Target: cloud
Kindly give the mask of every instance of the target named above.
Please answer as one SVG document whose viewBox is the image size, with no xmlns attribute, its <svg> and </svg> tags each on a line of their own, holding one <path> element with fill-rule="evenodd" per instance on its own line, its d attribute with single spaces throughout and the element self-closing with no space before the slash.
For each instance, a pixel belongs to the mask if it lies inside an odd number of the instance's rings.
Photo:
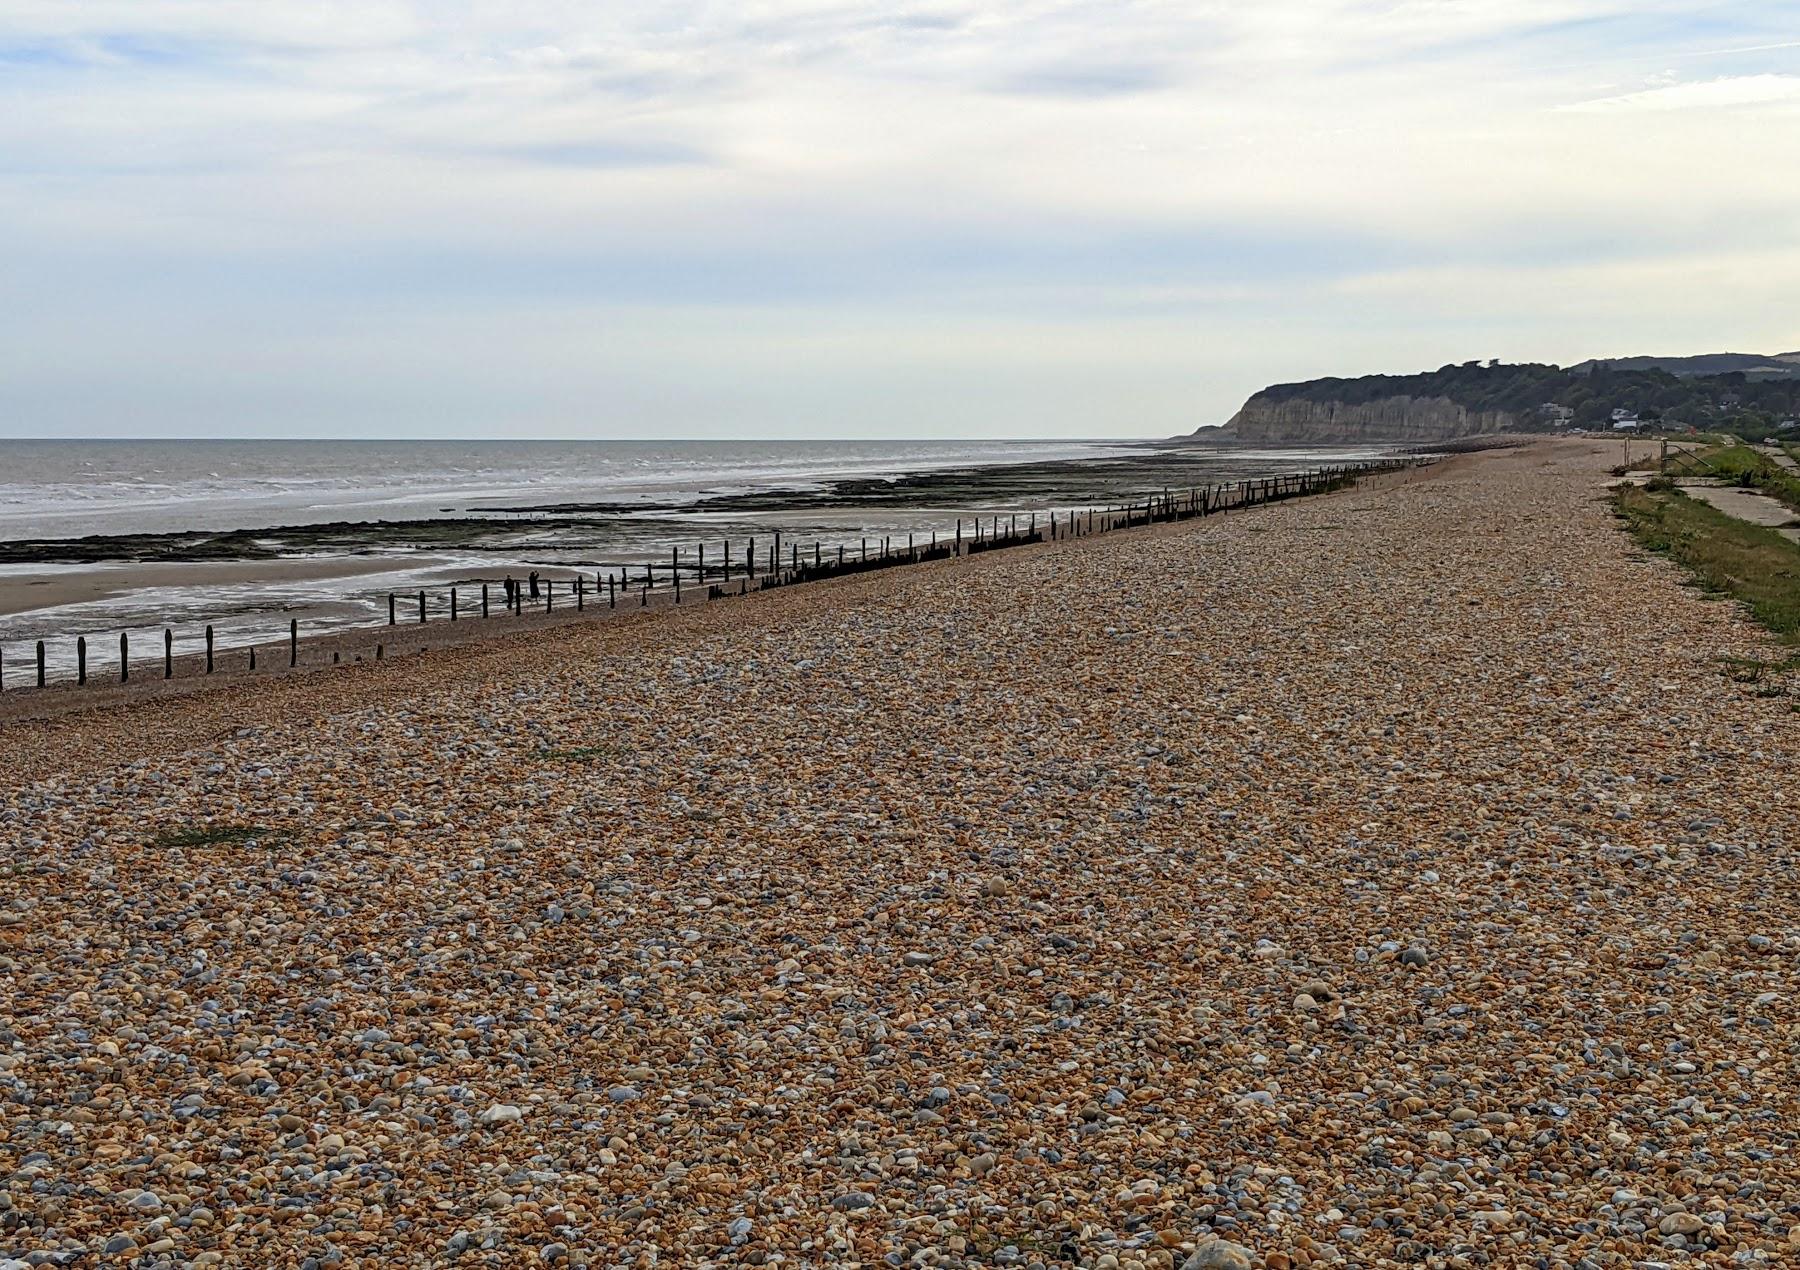
<svg viewBox="0 0 1800 1270">
<path fill-rule="evenodd" d="M 1582 113 L 1603 113 L 1713 109 L 1763 105 L 1800 100 L 1800 75 L 1760 74 L 1680 83 L 1562 106 L 1564 111 Z"/>
<path fill-rule="evenodd" d="M 0 241 L 0 432 L 77 431 L 122 417 L 147 430 L 194 430 L 194 412 L 328 432 L 346 411 L 376 428 L 580 425 L 583 398 L 629 414 L 632 429 L 691 427 L 738 407 L 737 429 L 790 429 L 798 418 L 903 431 L 927 417 L 990 433 L 1116 428 L 1154 434 L 1224 417 L 1261 379 L 1427 366 L 1495 353 L 1572 361 L 1631 332 L 1753 348 L 1779 320 L 1759 301 L 1706 306 L 1709 327 L 1649 326 L 1657 294 L 1630 279 L 1742 278 L 1733 245 L 1754 241 L 1783 261 L 1800 240 L 1800 169 L 1768 157 L 1800 149 L 1793 40 L 1779 7 L 1628 0 L 921 0 L 900 10 L 853 0 L 420 1 L 10 0 L 0 7 Z M 1732 56 L 1726 79 L 1659 79 L 1701 56 Z M 418 342 L 439 339 L 454 375 Z M 1575 304 L 1555 288 L 1600 284 Z M 986 357 L 994 384 L 969 386 Z"/>
</svg>

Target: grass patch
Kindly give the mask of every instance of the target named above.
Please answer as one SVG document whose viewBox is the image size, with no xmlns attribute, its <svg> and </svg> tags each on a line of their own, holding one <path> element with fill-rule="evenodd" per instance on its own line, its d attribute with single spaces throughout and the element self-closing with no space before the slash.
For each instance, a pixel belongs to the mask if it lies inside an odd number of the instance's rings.
<svg viewBox="0 0 1800 1270">
<path fill-rule="evenodd" d="M 577 763 L 604 761 L 618 757 L 619 751 L 616 746 L 606 745 L 589 745 L 570 748 L 547 748 L 539 750 L 539 757 L 547 761 Z"/>
<path fill-rule="evenodd" d="M 1741 487 L 1754 489 L 1775 499 L 1790 509 L 1800 512 L 1800 475 L 1781 467 L 1765 454 L 1746 446 L 1731 446 L 1709 455 L 1708 463 L 1714 473 L 1721 478 Z"/>
<path fill-rule="evenodd" d="M 1774 530 L 1741 521 L 1676 491 L 1626 486 L 1614 492 L 1614 508 L 1636 539 L 1648 550 L 1667 555 L 1685 566 L 1706 590 L 1741 600 L 1757 621 L 1790 642 L 1800 643 L 1800 547 Z"/>
<path fill-rule="evenodd" d="M 161 832 L 151 840 L 152 847 L 171 849 L 244 844 L 261 842 L 271 846 L 290 837 L 285 831 L 260 826 L 239 825 L 213 825 L 209 826 L 192 826 Z"/>
</svg>

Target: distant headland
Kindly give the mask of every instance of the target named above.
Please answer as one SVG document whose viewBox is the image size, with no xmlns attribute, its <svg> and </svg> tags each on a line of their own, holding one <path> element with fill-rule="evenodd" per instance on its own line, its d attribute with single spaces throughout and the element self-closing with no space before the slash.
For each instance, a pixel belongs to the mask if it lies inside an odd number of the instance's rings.
<svg viewBox="0 0 1800 1270">
<path fill-rule="evenodd" d="M 1708 428 L 1759 439 L 1793 427 L 1800 412 L 1800 351 L 1773 355 L 1724 353 L 1693 356 L 1595 359 L 1571 365 L 1469 361 L 1418 374 L 1323 378 L 1271 386 L 1253 394 L 1225 425 L 1201 427 L 1186 440 L 1229 445 L 1273 446 L 1435 442 L 1491 433 L 1583 430 Z"/>
</svg>

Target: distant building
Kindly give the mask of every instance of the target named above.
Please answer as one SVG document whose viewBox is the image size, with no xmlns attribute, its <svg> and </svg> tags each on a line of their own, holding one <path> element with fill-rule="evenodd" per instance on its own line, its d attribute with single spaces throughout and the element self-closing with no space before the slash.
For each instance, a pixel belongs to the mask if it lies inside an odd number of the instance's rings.
<svg viewBox="0 0 1800 1270">
<path fill-rule="evenodd" d="M 1791 418 L 1780 421 L 1776 426 L 1776 431 L 1786 432 L 1800 429 L 1800 419 Z"/>
<path fill-rule="evenodd" d="M 1638 416 L 1633 412 L 1621 410 L 1614 410 L 1612 418 L 1612 428 L 1616 431 L 1638 431 L 1641 425 Z"/>
<path fill-rule="evenodd" d="M 1571 426 L 1575 416 L 1575 412 L 1572 408 L 1552 402 L 1545 402 L 1540 407 L 1540 412 L 1552 427 L 1562 428 Z"/>
<path fill-rule="evenodd" d="M 1740 395 L 1733 392 L 1724 392 L 1717 399 L 1718 408 L 1727 410 L 1733 409 L 1740 405 L 1742 400 Z"/>
</svg>

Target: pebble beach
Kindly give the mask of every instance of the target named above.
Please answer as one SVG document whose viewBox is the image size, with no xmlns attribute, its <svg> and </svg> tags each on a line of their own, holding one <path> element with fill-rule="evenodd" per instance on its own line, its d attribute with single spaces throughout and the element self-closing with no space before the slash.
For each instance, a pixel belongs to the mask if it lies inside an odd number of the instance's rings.
<svg viewBox="0 0 1800 1270">
<path fill-rule="evenodd" d="M 1077 1266 L 1100 1270 L 1317 1266 L 1777 1266 L 1800 1261 L 1800 735 L 1783 646 L 1620 532 L 1604 499 L 1616 446 L 1569 440 L 1457 457 L 1331 494 L 1196 521 L 1034 546 L 284 679 L 1 726 L 0 1267 Z"/>
</svg>

